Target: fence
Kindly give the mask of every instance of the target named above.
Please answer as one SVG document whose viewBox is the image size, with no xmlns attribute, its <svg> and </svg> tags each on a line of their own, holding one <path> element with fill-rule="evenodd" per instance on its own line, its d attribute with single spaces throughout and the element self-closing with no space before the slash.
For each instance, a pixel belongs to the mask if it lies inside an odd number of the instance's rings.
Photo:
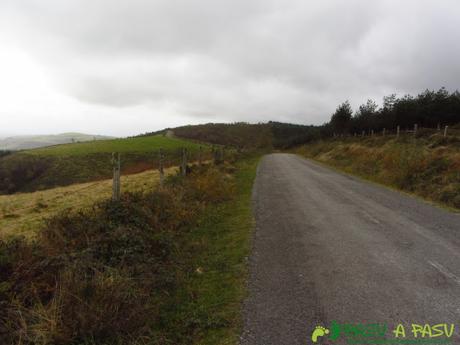
<svg viewBox="0 0 460 345">
<path fill-rule="evenodd" d="M 433 128 L 419 127 L 418 124 L 414 124 L 414 126 L 410 128 L 401 128 L 401 126 L 398 126 L 394 129 L 390 129 L 384 128 L 378 131 L 374 131 L 374 129 L 364 130 L 359 133 L 354 131 L 352 135 L 348 133 L 346 134 L 339 134 L 333 133 L 333 137 L 341 137 L 352 136 L 356 137 L 361 136 L 361 137 L 370 136 L 384 136 L 395 135 L 397 138 L 405 134 L 407 135 L 409 134 L 415 137 L 420 134 L 431 135 L 435 134 L 439 134 L 444 137 L 453 136 L 460 136 L 460 129 L 455 128 L 451 128 L 448 126 L 442 126 L 438 125 L 437 128 Z"/>
<path fill-rule="evenodd" d="M 214 165 L 218 165 L 224 163 L 226 148 L 222 146 L 212 146 L 210 151 L 205 151 L 201 145 L 196 152 L 189 152 L 187 148 L 181 148 L 179 154 L 174 154 L 174 150 L 168 152 L 161 148 L 158 151 L 157 163 L 155 159 L 151 166 L 158 169 L 159 173 L 159 181 L 160 187 L 163 186 L 165 177 L 164 170 L 166 166 L 172 167 L 175 166 L 179 167 L 179 174 L 184 177 L 187 175 L 190 170 L 189 163 L 195 162 L 200 168 L 209 158 Z M 112 200 L 119 201 L 121 194 L 121 154 L 113 152 L 111 161 L 113 173 L 112 192 Z"/>
</svg>

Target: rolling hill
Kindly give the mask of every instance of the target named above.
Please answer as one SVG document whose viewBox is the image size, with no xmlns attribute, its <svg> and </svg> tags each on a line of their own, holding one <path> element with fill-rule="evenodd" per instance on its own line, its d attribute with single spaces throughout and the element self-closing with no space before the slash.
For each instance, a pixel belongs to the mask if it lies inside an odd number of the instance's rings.
<svg viewBox="0 0 460 345">
<path fill-rule="evenodd" d="M 231 146 L 240 149 L 265 149 L 270 148 L 281 149 L 288 148 L 314 140 L 319 137 L 319 127 L 269 121 L 271 122 L 252 124 L 244 122 L 230 123 L 210 123 L 199 125 L 191 125 L 172 128 L 168 128 L 162 131 L 144 134 L 146 136 L 156 134 L 171 134 L 177 137 L 221 145 Z"/>
<path fill-rule="evenodd" d="M 109 178 L 112 173 L 112 166 L 111 162 L 112 152 L 119 152 L 121 156 L 122 174 L 128 174 L 141 172 L 155 167 L 158 163 L 158 154 L 160 148 L 164 150 L 165 156 L 165 166 L 179 165 L 182 148 L 187 148 L 189 159 L 196 159 L 199 147 L 203 146 L 203 158 L 210 155 L 210 149 L 207 145 L 177 138 L 172 138 L 160 135 L 140 137 L 95 141 L 60 145 L 11 153 L 0 158 L 0 193 L 5 194 L 42 190 L 48 188 Z"/>
<path fill-rule="evenodd" d="M 237 148 L 239 150 L 260 150 L 283 149 L 311 141 L 317 138 L 319 133 L 317 127 L 273 122 L 259 124 L 239 123 L 226 124 L 222 123 L 213 123 L 164 129 L 165 130 L 124 139 L 96 140 L 64 144 L 14 152 L 0 157 L 0 194 L 5 194 L 41 190 L 54 187 L 109 178 L 112 172 L 111 157 L 112 152 L 122 153 L 122 174 L 128 174 L 142 172 L 155 166 L 158 161 L 158 152 L 161 147 L 166 153 L 165 166 L 179 165 L 182 148 L 187 148 L 190 161 L 197 158 L 197 154 L 200 146 L 204 147 L 203 158 L 210 157 L 211 153 L 211 145 L 220 145 Z"/>
<path fill-rule="evenodd" d="M 72 143 L 111 139 L 113 137 L 78 133 L 61 133 L 63 134 L 51 135 L 37 135 L 15 136 L 8 137 L 0 139 L 0 150 L 22 150 L 31 149 L 50 146 L 54 145 Z"/>
</svg>

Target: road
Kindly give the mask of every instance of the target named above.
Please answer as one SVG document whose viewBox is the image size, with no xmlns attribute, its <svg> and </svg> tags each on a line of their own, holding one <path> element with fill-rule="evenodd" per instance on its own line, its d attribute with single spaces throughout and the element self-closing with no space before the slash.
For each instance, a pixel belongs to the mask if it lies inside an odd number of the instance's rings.
<svg viewBox="0 0 460 345">
<path fill-rule="evenodd" d="M 424 324 L 455 323 L 454 344 L 460 340 L 460 215 L 433 206 L 416 198 L 337 172 L 295 155 L 287 154 L 272 154 L 264 157 L 259 166 L 253 192 L 254 210 L 256 225 L 250 262 L 249 295 L 244 304 L 244 327 L 241 339 L 241 345 L 283 345 L 312 344 L 310 336 L 316 325 L 329 326 L 333 320 L 340 323 L 388 323 L 390 337 L 392 329 L 399 323 L 405 325 L 408 338 L 411 324 Z M 335 344 L 345 343 L 343 336 L 337 340 L 322 343 Z"/>
</svg>

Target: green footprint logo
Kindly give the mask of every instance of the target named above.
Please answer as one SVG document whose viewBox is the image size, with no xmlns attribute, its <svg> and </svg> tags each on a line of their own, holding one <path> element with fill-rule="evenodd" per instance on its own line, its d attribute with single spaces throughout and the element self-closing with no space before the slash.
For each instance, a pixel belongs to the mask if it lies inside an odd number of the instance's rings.
<svg viewBox="0 0 460 345">
<path fill-rule="evenodd" d="M 318 337 L 322 337 L 328 334 L 329 334 L 329 329 L 326 328 L 322 326 L 316 326 L 313 332 L 312 333 L 311 338 L 313 343 L 317 343 L 318 339 Z"/>
</svg>

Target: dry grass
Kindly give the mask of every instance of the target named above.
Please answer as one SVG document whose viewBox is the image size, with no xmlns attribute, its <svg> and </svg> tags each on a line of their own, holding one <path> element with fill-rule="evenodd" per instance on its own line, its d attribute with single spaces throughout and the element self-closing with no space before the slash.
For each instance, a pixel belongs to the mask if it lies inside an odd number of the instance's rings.
<svg viewBox="0 0 460 345">
<path fill-rule="evenodd" d="M 223 239 L 224 231 L 234 231 L 233 227 L 221 229 L 211 224 L 201 234 L 199 244 L 194 235 L 203 225 L 203 215 L 217 206 L 234 201 L 237 191 L 233 165 L 222 164 L 217 166 L 190 167 L 187 178 L 174 173 L 166 180 L 163 188 L 149 188 L 144 181 L 149 178 L 143 175 L 129 187 L 143 189 L 136 193 L 124 193 L 119 201 L 105 200 L 73 212 L 63 212 L 47 220 L 31 241 L 18 238 L 0 242 L 0 343 L 31 345 L 101 344 L 153 345 L 190 344 L 202 332 L 228 327 L 229 320 L 214 322 L 211 309 L 197 319 L 196 312 L 197 300 L 204 292 L 197 293 L 189 280 L 189 275 L 197 271 L 195 257 L 203 254 L 203 244 L 212 235 L 222 240 L 224 249 L 232 245 Z M 183 313 L 169 314 L 178 303 L 192 307 Z M 209 264 L 216 250 L 212 245 L 203 259 Z M 244 262 L 244 254 L 230 252 L 238 262 Z M 230 287 L 222 286 L 215 296 L 220 297 Z M 236 292 L 231 298 L 240 298 Z"/>
<path fill-rule="evenodd" d="M 0 195 L 0 238 L 5 238 L 17 235 L 22 235 L 28 238 L 34 237 L 37 229 L 44 224 L 44 220 L 63 211 L 81 210 L 111 196 L 112 179 L 93 182 L 77 184 L 64 187 L 59 187 L 31 193 L 21 193 L 10 195 Z M 132 192 L 153 190 L 159 181 L 159 173 L 155 170 L 151 170 L 140 173 L 122 176 L 122 191 Z M 175 172 L 178 168 L 167 168 L 164 173 L 167 175 Z"/>
<path fill-rule="evenodd" d="M 455 208 L 460 209 L 460 144 L 455 138 L 443 138 L 439 134 L 415 139 L 409 136 L 398 139 L 394 137 L 354 138 L 333 139 L 325 141 L 321 141 L 299 148 L 296 152 L 338 168 L 350 173 L 409 192 L 430 200 Z"/>
</svg>

